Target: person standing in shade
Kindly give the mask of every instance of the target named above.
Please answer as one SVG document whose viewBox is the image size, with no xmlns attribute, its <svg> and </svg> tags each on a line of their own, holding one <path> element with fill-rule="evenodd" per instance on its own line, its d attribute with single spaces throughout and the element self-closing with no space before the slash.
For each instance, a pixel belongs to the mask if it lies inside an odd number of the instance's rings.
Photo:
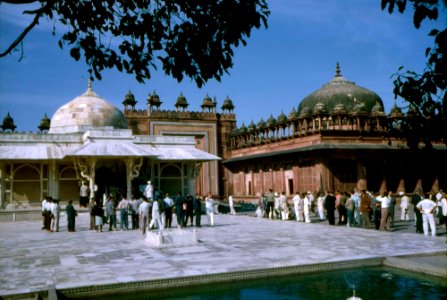
<svg viewBox="0 0 447 300">
<path fill-rule="evenodd" d="M 436 210 L 437 206 L 437 205 L 434 201 L 430 199 L 429 195 L 427 195 L 427 196 L 424 200 L 419 201 L 416 207 L 420 212 L 423 220 L 423 232 L 425 236 L 429 236 L 429 224 L 431 233 L 432 236 L 436 236 L 436 226 L 434 218 L 434 214 Z"/>
<path fill-rule="evenodd" d="M 87 207 L 89 200 L 89 188 L 86 183 L 85 181 L 82 181 L 80 189 L 80 207 Z"/>
<path fill-rule="evenodd" d="M 234 200 L 232 195 L 229 195 L 228 199 L 229 203 L 230 213 L 232 215 L 236 215 L 236 213 L 234 207 Z"/>
<path fill-rule="evenodd" d="M 334 214 L 336 206 L 336 199 L 334 195 L 333 195 L 331 191 L 326 191 L 324 206 L 324 207 L 326 211 L 327 217 L 330 226 L 331 225 L 335 225 L 335 216 Z"/>
<path fill-rule="evenodd" d="M 183 208 L 184 198 L 181 194 L 181 192 L 178 192 L 176 197 L 174 201 L 175 205 L 175 211 L 177 219 L 177 225 L 179 229 L 183 227 L 185 216 L 185 211 Z"/>
<path fill-rule="evenodd" d="M 423 233 L 423 220 L 421 212 L 417 207 L 417 204 L 423 199 L 422 192 L 419 188 L 417 189 L 416 189 L 415 193 L 412 198 L 412 201 L 411 201 L 414 207 L 415 218 L 416 228 L 416 233 Z"/>
<path fill-rule="evenodd" d="M 164 199 L 165 205 L 165 220 L 164 222 L 165 228 L 170 228 L 172 225 L 172 218 L 174 202 L 172 198 L 170 198 L 170 194 L 168 193 L 166 193 L 166 195 Z"/>
<path fill-rule="evenodd" d="M 148 183 L 147 184 L 145 188 L 145 194 L 146 198 L 150 201 L 151 200 L 153 200 L 153 187 L 150 180 L 146 182 Z"/>
<path fill-rule="evenodd" d="M 69 200 L 67 205 L 66 208 L 67 222 L 67 226 L 68 232 L 75 232 L 75 219 L 77 215 L 77 212 L 72 204 L 73 200 Z"/>
<path fill-rule="evenodd" d="M 400 216 L 401 221 L 409 221 L 409 204 L 410 200 L 408 196 L 402 191 L 398 193 L 401 197 L 400 206 L 401 214 L 401 218 Z"/>
<path fill-rule="evenodd" d="M 206 213 L 208 218 L 208 222 L 210 226 L 214 226 L 215 225 L 214 218 L 214 200 L 210 192 L 208 194 L 205 200 Z"/>
</svg>

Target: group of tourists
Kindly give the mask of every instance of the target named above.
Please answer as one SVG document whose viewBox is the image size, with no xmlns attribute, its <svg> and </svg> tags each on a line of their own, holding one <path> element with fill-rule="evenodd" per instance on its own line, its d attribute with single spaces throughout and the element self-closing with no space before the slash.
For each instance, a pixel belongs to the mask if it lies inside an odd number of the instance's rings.
<svg viewBox="0 0 447 300">
<path fill-rule="evenodd" d="M 103 231 L 106 225 L 109 231 L 117 231 L 119 223 L 119 230 L 126 231 L 132 229 L 140 229 L 143 235 L 146 231 L 154 229 L 161 230 L 165 228 L 171 228 L 173 216 L 175 216 L 177 227 L 181 229 L 187 226 L 192 226 L 201 227 L 202 202 L 205 202 L 205 211 L 208 219 L 208 223 L 211 227 L 215 225 L 215 204 L 214 199 L 209 192 L 204 198 L 198 194 L 194 196 L 190 195 L 183 196 L 179 191 L 175 197 L 171 197 L 170 193 L 162 193 L 148 181 L 143 193 L 137 198 L 133 196 L 129 201 L 126 197 L 120 197 L 117 200 L 113 195 L 105 196 L 101 199 L 91 198 L 87 204 L 84 204 L 85 199 L 80 200 L 80 206 L 85 206 L 89 208 L 90 221 L 89 225 L 89 229 L 99 232 Z M 47 196 L 42 203 L 43 229 L 50 231 L 59 231 L 59 218 L 61 209 L 58 202 Z M 72 232 L 75 231 L 75 219 L 77 212 L 74 208 L 71 199 L 66 207 L 68 231 Z M 87 186 L 83 183 L 81 186 L 80 198 L 84 198 L 83 187 Z"/>
<path fill-rule="evenodd" d="M 293 220 L 310 223 L 312 213 L 321 221 L 327 220 L 330 225 L 344 225 L 351 227 L 373 228 L 384 231 L 390 231 L 394 227 L 395 208 L 400 209 L 400 221 L 410 221 L 410 207 L 413 207 L 415 218 L 416 232 L 436 236 L 435 215 L 439 220 L 439 224 L 446 224 L 447 232 L 447 209 L 446 194 L 441 190 L 435 193 L 429 193 L 423 196 L 421 190 L 417 189 L 411 197 L 403 192 L 399 192 L 396 196 L 392 191 L 374 194 L 368 191 L 355 189 L 351 192 L 337 192 L 327 191 L 323 193 L 313 193 L 309 191 L 305 193 L 296 192 L 290 204 L 284 192 L 279 193 L 269 189 L 268 193 L 259 195 L 256 213 L 256 217 L 280 220 Z"/>
<path fill-rule="evenodd" d="M 58 200 L 54 199 L 50 196 L 48 196 L 43 199 L 42 204 L 42 230 L 46 230 L 50 232 L 59 232 L 60 216 L 61 212 L 61 208 Z M 67 223 L 67 228 L 69 232 L 75 232 L 75 217 L 77 216 L 77 212 L 74 207 L 70 199 L 66 207 Z"/>
<path fill-rule="evenodd" d="M 395 209 L 400 210 L 400 220 L 405 222 L 410 221 L 410 212 L 413 211 L 416 233 L 436 236 L 436 225 L 435 218 L 439 219 L 439 224 L 445 224 L 447 232 L 447 206 L 446 195 L 442 189 L 435 193 L 422 194 L 421 189 L 416 189 L 414 194 L 408 195 L 401 191 L 395 195 L 392 191 L 374 194 L 368 191 L 355 189 L 351 192 L 338 192 L 327 191 L 323 193 L 313 193 L 309 191 L 304 193 L 296 192 L 290 202 L 285 192 L 274 192 L 270 188 L 267 193 L 259 195 L 256 212 L 256 217 L 280 220 L 295 220 L 299 222 L 311 223 L 311 214 L 320 221 L 328 221 L 329 225 L 344 225 L 351 227 L 373 228 L 384 231 L 391 231 L 394 225 Z M 118 222 L 120 230 L 140 229 L 143 234 L 152 229 L 160 230 L 172 227 L 172 221 L 174 214 L 178 229 L 188 226 L 201 227 L 202 203 L 204 202 L 205 210 L 210 227 L 215 225 L 215 202 L 210 192 L 204 197 L 197 194 L 184 196 L 180 191 L 173 197 L 168 193 L 163 193 L 148 181 L 138 198 L 133 197 L 129 200 L 124 197 L 117 199 L 112 195 L 103 197 L 102 201 L 93 197 L 85 205 L 85 195 L 88 189 L 84 182 L 81 186 L 80 206 L 85 206 L 89 208 L 90 218 L 90 230 L 103 231 L 103 227 L 107 224 L 109 231 L 116 231 Z M 43 229 L 53 233 L 59 231 L 60 214 L 61 208 L 58 201 L 46 196 L 42 203 Z M 66 208 L 68 232 L 75 232 L 75 220 L 77 212 L 70 199 Z M 230 209 L 230 214 L 235 214 L 233 195 L 228 198 Z"/>
</svg>

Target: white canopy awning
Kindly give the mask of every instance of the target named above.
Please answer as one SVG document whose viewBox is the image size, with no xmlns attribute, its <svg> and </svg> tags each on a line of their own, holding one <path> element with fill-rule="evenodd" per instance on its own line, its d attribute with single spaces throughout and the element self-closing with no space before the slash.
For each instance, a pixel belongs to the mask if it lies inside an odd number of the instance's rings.
<svg viewBox="0 0 447 300">
<path fill-rule="evenodd" d="M 203 161 L 213 161 L 220 160 L 220 158 L 207 152 L 198 149 L 193 146 L 185 147 L 160 146 L 156 148 L 159 152 L 158 160 L 180 160 Z"/>
<path fill-rule="evenodd" d="M 27 145 L 4 145 L 0 146 L 0 160 L 44 160 L 59 159 L 63 159 L 66 153 L 77 147 L 72 145 L 70 146 L 61 146 L 53 144 L 29 144 Z"/>
<path fill-rule="evenodd" d="M 145 146 L 137 145 L 127 141 L 115 140 L 110 140 L 108 141 L 94 142 L 90 142 L 66 154 L 67 157 L 91 156 L 104 157 L 156 157 L 159 155 L 157 149 L 149 145 Z"/>
</svg>

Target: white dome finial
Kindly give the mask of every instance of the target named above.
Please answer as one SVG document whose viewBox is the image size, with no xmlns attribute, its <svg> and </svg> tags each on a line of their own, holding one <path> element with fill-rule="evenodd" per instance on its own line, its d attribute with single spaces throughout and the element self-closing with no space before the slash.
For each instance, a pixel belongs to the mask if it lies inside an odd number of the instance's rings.
<svg viewBox="0 0 447 300">
<path fill-rule="evenodd" d="M 99 97 L 93 90 L 92 87 L 92 81 L 89 77 L 88 82 L 88 86 L 87 90 L 82 96 Z"/>
</svg>

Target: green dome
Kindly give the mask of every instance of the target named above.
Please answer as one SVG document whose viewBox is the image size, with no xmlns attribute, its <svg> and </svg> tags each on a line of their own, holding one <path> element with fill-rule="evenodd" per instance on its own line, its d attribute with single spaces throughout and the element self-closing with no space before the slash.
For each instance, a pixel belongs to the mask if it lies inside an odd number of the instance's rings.
<svg viewBox="0 0 447 300">
<path fill-rule="evenodd" d="M 286 115 L 282 112 L 281 113 L 277 118 L 277 123 L 280 124 L 285 124 L 287 121 L 288 120 Z"/>
<path fill-rule="evenodd" d="M 348 113 L 353 111 L 354 107 L 359 104 L 364 105 L 364 110 L 369 114 L 374 106 L 378 103 L 383 108 L 384 107 L 382 99 L 375 93 L 365 88 L 358 86 L 353 82 L 349 81 L 342 77 L 339 65 L 337 62 L 336 75 L 332 80 L 324 85 L 318 90 L 305 97 L 298 106 L 298 113 L 301 114 L 304 107 L 315 108 L 317 104 L 321 103 L 324 104 L 329 114 L 333 114 L 334 108 L 338 105 L 343 104 Z"/>
<path fill-rule="evenodd" d="M 261 119 L 257 124 L 257 128 L 261 130 L 265 128 L 266 127 L 266 123 L 263 119 L 262 117 Z"/>
</svg>

